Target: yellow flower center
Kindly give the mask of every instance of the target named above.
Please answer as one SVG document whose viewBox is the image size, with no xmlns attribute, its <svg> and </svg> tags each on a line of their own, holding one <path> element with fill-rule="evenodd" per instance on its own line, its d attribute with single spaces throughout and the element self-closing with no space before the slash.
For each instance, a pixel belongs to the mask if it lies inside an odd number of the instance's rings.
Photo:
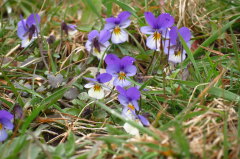
<svg viewBox="0 0 240 159">
<path fill-rule="evenodd" d="M 125 72 L 120 72 L 118 75 L 118 79 L 120 80 L 124 80 L 126 77 L 126 76 Z"/>
<path fill-rule="evenodd" d="M 0 130 L 2 130 L 3 126 L 0 122 Z"/>
<path fill-rule="evenodd" d="M 181 51 L 175 51 L 174 54 L 176 56 L 181 56 Z"/>
<path fill-rule="evenodd" d="M 101 86 L 97 84 L 96 85 L 95 84 L 93 88 L 94 90 L 95 91 L 100 91 L 101 90 Z"/>
<path fill-rule="evenodd" d="M 161 34 L 160 33 L 156 31 L 155 33 L 154 31 L 153 38 L 155 40 L 160 40 L 161 38 Z"/>
<path fill-rule="evenodd" d="M 94 47 L 94 52 L 96 53 L 100 53 L 98 49 Z"/>
<path fill-rule="evenodd" d="M 135 110 L 135 108 L 132 104 L 128 104 L 128 108 L 132 110 Z"/>
<path fill-rule="evenodd" d="M 119 35 L 121 33 L 121 29 L 117 26 L 118 27 L 115 27 L 113 31 L 115 33 L 113 34 Z"/>
</svg>

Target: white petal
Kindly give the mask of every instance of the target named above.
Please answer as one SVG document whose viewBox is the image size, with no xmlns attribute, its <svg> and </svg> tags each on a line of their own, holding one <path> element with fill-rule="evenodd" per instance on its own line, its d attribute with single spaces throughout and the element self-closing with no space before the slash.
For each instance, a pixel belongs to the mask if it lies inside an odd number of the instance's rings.
<svg viewBox="0 0 240 159">
<path fill-rule="evenodd" d="M 104 60 L 107 54 L 106 51 L 107 50 L 109 45 L 111 44 L 107 41 L 107 43 L 106 41 L 103 45 L 105 46 L 100 46 L 100 52 L 99 52 L 95 49 L 93 49 L 93 53 L 92 54 L 98 58 L 100 60 L 102 57 L 104 55 L 103 60 Z M 105 56 L 104 54 L 105 53 Z"/>
<path fill-rule="evenodd" d="M 155 40 L 153 37 L 153 35 L 150 35 L 147 39 L 147 43 L 146 44 L 150 49 L 159 51 L 160 45 L 160 40 Z"/>
<path fill-rule="evenodd" d="M 88 94 L 89 96 L 93 98 L 100 99 L 104 98 L 104 90 L 102 88 L 98 91 L 95 91 L 93 87 L 89 89 Z"/>
<path fill-rule="evenodd" d="M 117 77 L 116 77 L 113 82 L 113 85 L 116 86 L 126 87 L 131 85 L 131 82 L 126 79 L 121 79 L 121 80 Z"/>
<path fill-rule="evenodd" d="M 34 40 L 34 39 L 33 37 L 30 41 L 29 38 L 25 38 L 27 39 L 23 39 L 21 45 L 21 47 L 25 47 L 24 48 L 31 44 Z"/>
<path fill-rule="evenodd" d="M 92 83 L 88 83 L 83 86 L 86 88 L 91 88 L 95 85 Z"/>
<path fill-rule="evenodd" d="M 139 130 L 136 128 L 127 123 L 125 123 L 123 127 L 127 133 L 131 134 L 132 135 L 139 136 Z"/>
<path fill-rule="evenodd" d="M 173 54 L 169 54 L 169 61 L 175 63 L 181 63 L 186 57 L 186 53 L 187 52 L 183 51 L 182 55 L 179 56 L 175 56 L 174 52 Z"/>
<path fill-rule="evenodd" d="M 68 30 L 68 35 L 71 36 L 75 35 L 78 31 L 79 30 Z"/>
<path fill-rule="evenodd" d="M 122 29 L 121 28 L 120 33 L 116 34 L 116 32 L 115 34 L 113 30 L 111 39 L 112 43 L 117 44 L 122 43 L 126 41 L 128 41 L 128 36 L 127 32 Z"/>
<path fill-rule="evenodd" d="M 135 117 L 133 113 L 128 109 L 126 113 L 123 114 L 125 118 L 132 120 L 135 120 Z"/>
</svg>

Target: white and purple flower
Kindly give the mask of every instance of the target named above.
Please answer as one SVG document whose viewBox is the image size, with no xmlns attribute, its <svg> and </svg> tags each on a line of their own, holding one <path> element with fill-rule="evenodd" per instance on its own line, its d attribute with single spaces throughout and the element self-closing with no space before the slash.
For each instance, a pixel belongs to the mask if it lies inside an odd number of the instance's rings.
<svg viewBox="0 0 240 159">
<path fill-rule="evenodd" d="M 61 28 L 65 33 L 66 34 L 71 36 L 77 33 L 77 28 L 76 30 L 77 26 L 72 24 L 67 24 L 64 22 L 61 23 Z"/>
<path fill-rule="evenodd" d="M 124 87 L 131 85 L 131 82 L 126 78 L 129 77 L 133 76 L 136 74 L 137 70 L 136 66 L 133 65 L 133 62 L 136 60 L 132 57 L 128 56 L 126 56 L 121 59 L 119 59 L 116 55 L 112 54 L 108 54 L 105 59 L 105 63 L 107 64 L 106 71 L 106 72 L 110 74 L 115 78 L 113 82 L 114 87 L 115 86 L 119 86 Z"/>
<path fill-rule="evenodd" d="M 18 26 L 17 33 L 18 37 L 22 40 L 21 46 L 24 47 L 26 47 L 34 41 L 34 39 L 36 39 L 40 30 L 39 28 L 40 20 L 40 16 L 37 14 L 32 14 L 26 19 L 22 19 L 22 20 L 18 22 Z"/>
<path fill-rule="evenodd" d="M 103 57 L 104 60 L 103 54 L 104 55 L 106 50 L 109 46 L 110 44 L 108 40 L 110 39 L 111 35 L 111 34 L 108 30 L 104 30 L 100 31 L 100 33 L 96 30 L 92 30 L 88 35 L 88 41 L 87 41 L 85 46 L 88 52 L 92 54 L 98 58 L 99 59 L 101 59 Z"/>
<path fill-rule="evenodd" d="M 6 140 L 8 136 L 7 131 L 8 130 L 12 130 L 14 127 L 13 123 L 10 121 L 13 119 L 13 115 L 7 111 L 5 110 L 0 110 L 0 142 L 2 142 Z"/>
<path fill-rule="evenodd" d="M 119 93 L 118 98 L 119 102 L 123 105 L 122 116 L 127 119 L 130 120 L 132 120 L 136 122 L 141 125 L 148 126 L 150 125 L 149 121 L 145 117 L 141 115 L 137 115 L 137 112 L 135 111 L 139 111 L 140 107 L 139 109 L 138 101 L 140 98 L 140 92 L 136 87 L 132 87 L 126 90 L 123 88 L 119 86 L 117 86 L 116 89 L 117 89 Z M 134 127 L 127 123 L 125 123 L 123 127 L 127 133 L 134 135 L 139 135 L 139 133 L 138 129 Z"/>
<path fill-rule="evenodd" d="M 117 86 L 116 89 L 117 89 L 119 93 L 118 98 L 119 102 L 124 106 L 123 110 L 123 114 L 127 114 L 125 113 L 129 110 L 133 112 L 134 113 L 136 112 L 134 111 L 139 111 L 139 108 L 138 101 L 140 98 L 140 91 L 135 87 L 128 88 L 127 90 L 126 90 L 120 86 Z"/>
<path fill-rule="evenodd" d="M 108 30 L 113 33 L 112 34 L 111 39 L 112 43 L 116 44 L 123 43 L 123 42 L 128 41 L 128 34 L 124 29 L 128 27 L 129 26 L 131 22 L 129 18 L 131 15 L 131 13 L 127 11 L 123 11 L 116 17 L 114 17 L 106 18 L 106 25 L 105 23 L 104 29 Z"/>
<path fill-rule="evenodd" d="M 166 45 L 164 46 L 164 50 L 165 54 L 169 55 L 168 58 L 169 61 L 173 63 L 181 63 L 186 57 L 186 52 L 183 47 L 180 40 L 179 35 L 180 34 L 188 46 L 189 48 L 190 46 L 191 33 L 190 31 L 187 27 L 183 27 L 179 29 L 176 27 L 172 27 L 169 34 L 170 40 L 165 40 Z"/>
<path fill-rule="evenodd" d="M 109 82 L 112 78 L 113 77 L 109 74 L 107 73 L 104 73 L 97 75 L 96 79 L 90 78 L 84 78 L 89 81 L 91 82 L 87 84 L 83 87 L 88 88 L 90 88 L 88 92 L 88 95 L 93 98 L 100 99 L 104 98 L 105 95 L 104 90 L 109 90 L 107 86 L 104 85 L 104 83 Z"/>
<path fill-rule="evenodd" d="M 168 37 L 168 30 L 174 23 L 174 18 L 168 13 L 163 13 L 156 18 L 151 12 L 146 12 L 144 13 L 146 21 L 150 25 L 148 26 L 144 26 L 140 28 L 141 32 L 145 34 L 149 34 L 150 36 L 147 38 L 146 43 L 147 47 L 153 50 L 155 50 L 159 51 L 160 49 L 161 38 L 163 37 L 166 38 Z"/>
</svg>

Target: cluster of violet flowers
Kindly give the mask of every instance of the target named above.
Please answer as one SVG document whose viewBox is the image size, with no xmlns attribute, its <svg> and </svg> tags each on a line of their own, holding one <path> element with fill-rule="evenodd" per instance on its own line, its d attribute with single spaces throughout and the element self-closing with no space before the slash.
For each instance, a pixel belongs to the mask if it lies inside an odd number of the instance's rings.
<svg viewBox="0 0 240 159">
<path fill-rule="evenodd" d="M 120 58 L 114 54 L 106 54 L 107 50 L 111 45 L 109 41 L 110 37 L 113 44 L 119 44 L 124 42 L 128 40 L 128 34 L 124 29 L 128 27 L 131 22 L 129 18 L 131 14 L 127 11 L 123 11 L 116 17 L 111 17 L 106 19 L 106 23 L 103 30 L 99 32 L 96 30 L 91 31 L 88 36 L 88 40 L 86 44 L 86 49 L 100 60 L 105 58 L 106 68 L 106 73 L 98 75 L 96 79 L 88 79 L 92 82 L 86 85 L 87 89 L 91 84 L 91 88 L 88 95 L 94 98 L 101 99 L 104 97 L 104 91 L 100 88 L 108 88 L 104 84 L 112 80 L 113 85 L 114 85 L 119 93 L 118 98 L 119 101 L 123 107 L 122 112 L 122 116 L 130 120 L 133 120 L 145 126 L 149 126 L 150 124 L 148 120 L 143 116 L 139 114 L 140 109 L 138 104 L 141 94 L 137 87 L 131 87 L 132 83 L 130 82 L 129 77 L 136 75 L 137 69 L 134 64 L 135 60 L 133 57 L 127 56 Z M 162 47 L 163 52 L 168 56 L 168 61 L 174 63 L 179 63 L 183 61 L 186 57 L 186 52 L 183 47 L 180 40 L 180 35 L 190 48 L 190 44 L 191 32 L 187 27 L 183 27 L 179 29 L 174 25 L 174 17 L 167 13 L 160 14 L 157 18 L 150 12 L 144 12 L 145 18 L 149 26 L 144 26 L 140 28 L 141 32 L 145 34 L 150 35 L 147 39 L 146 42 L 147 47 L 153 50 L 159 51 Z M 137 135 L 139 134 L 138 130 L 127 123 L 125 123 L 123 127 L 129 133 L 133 135 Z M 107 78 L 103 77 L 108 74 Z M 94 82 L 98 81 L 94 86 Z M 104 78 L 107 80 L 104 80 L 100 78 Z M 97 92 L 99 93 L 97 96 Z"/>
<path fill-rule="evenodd" d="M 109 83 L 113 85 L 117 90 L 119 92 L 118 99 L 122 106 L 122 115 L 129 120 L 133 120 L 145 126 L 149 126 L 150 124 L 148 120 L 143 116 L 139 114 L 140 110 L 138 103 L 141 94 L 137 87 L 134 87 L 129 79 L 137 74 L 137 69 L 133 62 L 137 61 L 133 57 L 127 56 L 120 58 L 114 54 L 107 54 L 108 50 L 111 46 L 110 39 L 113 44 L 120 44 L 128 41 L 129 36 L 125 29 L 132 23 L 130 19 L 131 13 L 127 11 L 123 11 L 116 17 L 112 17 L 106 18 L 106 23 L 102 31 L 93 30 L 88 35 L 88 39 L 85 45 L 86 50 L 91 54 L 95 56 L 100 60 L 104 60 L 107 66 L 106 69 L 106 73 L 98 74 L 97 73 L 96 78 L 84 78 L 90 82 L 84 86 L 85 88 L 89 88 L 88 93 L 89 96 L 96 99 L 104 99 L 106 91 L 112 91 L 109 87 Z M 181 42 L 181 37 L 186 42 L 188 47 L 190 47 L 191 32 L 186 26 L 179 29 L 174 25 L 174 17 L 167 13 L 163 13 L 156 17 L 150 12 L 145 12 L 144 15 L 148 26 L 144 26 L 140 28 L 140 31 L 145 34 L 149 35 L 146 40 L 146 45 L 149 49 L 157 51 L 162 50 L 167 56 L 169 62 L 176 63 L 182 62 L 186 57 L 186 53 Z M 37 14 L 32 14 L 26 19 L 22 19 L 18 24 L 18 28 L 17 32 L 20 39 L 22 39 L 22 47 L 27 47 L 38 36 L 39 32 L 40 16 Z M 61 27 L 66 34 L 70 34 L 70 32 L 76 32 L 76 25 L 68 25 L 63 22 Z M 129 133 L 135 135 L 139 134 L 138 130 L 125 122 L 124 129 Z"/>
<path fill-rule="evenodd" d="M 131 16 L 131 12 L 123 11 L 116 17 L 111 17 L 106 19 L 106 23 L 103 30 L 99 32 L 96 30 L 91 31 L 88 35 L 88 40 L 86 44 L 86 49 L 100 60 L 103 58 L 107 66 L 106 69 L 106 73 L 98 74 L 95 79 L 89 78 L 85 79 L 91 82 L 87 84 L 86 83 L 85 88 L 90 88 L 88 92 L 89 96 L 97 99 L 101 99 L 105 97 L 104 90 L 110 90 L 106 83 L 111 82 L 116 88 L 119 93 L 118 98 L 119 101 L 123 107 L 122 110 L 122 116 L 127 119 L 135 121 L 142 125 L 146 126 L 150 125 L 149 121 L 142 115 L 139 114 L 140 109 L 138 104 L 141 94 L 137 87 L 131 87 L 132 83 L 130 82 L 129 78 L 137 74 L 137 69 L 134 63 L 136 61 L 133 57 L 127 56 L 120 58 L 114 54 L 106 54 L 106 52 L 111 43 L 109 41 L 111 37 L 111 42 L 115 44 L 119 44 L 128 41 L 128 35 L 125 29 L 129 26 L 131 22 L 129 18 Z M 125 123 L 123 127 L 127 132 L 133 135 L 139 135 L 138 129 L 132 126 L 127 123 Z"/>
</svg>

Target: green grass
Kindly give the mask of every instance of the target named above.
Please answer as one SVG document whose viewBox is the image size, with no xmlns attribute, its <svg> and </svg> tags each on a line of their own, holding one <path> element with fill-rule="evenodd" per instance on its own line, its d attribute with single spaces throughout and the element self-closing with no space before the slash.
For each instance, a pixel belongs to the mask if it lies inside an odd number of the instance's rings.
<svg viewBox="0 0 240 159">
<path fill-rule="evenodd" d="M 40 1 L 22 0 L 8 0 L 0 3 L 0 108 L 13 112 L 14 105 L 18 104 L 23 108 L 24 118 L 14 120 L 15 130 L 8 132 L 9 136 L 7 140 L 0 144 L 0 158 L 7 159 L 19 158 L 24 159 L 59 158 L 64 159 L 99 158 L 166 158 L 170 156 L 174 158 L 217 158 L 217 154 L 222 158 L 240 158 L 240 136 L 240 63 L 239 59 L 240 19 L 240 2 L 236 0 L 231 1 L 225 0 L 215 1 L 211 0 L 194 5 L 192 0 L 187 1 L 191 7 L 185 7 L 185 18 L 179 27 L 185 26 L 190 28 L 193 36 L 192 41 L 197 47 L 189 48 L 181 37 L 180 40 L 189 57 L 183 63 L 176 65 L 168 65 L 165 57 L 160 52 L 156 52 L 155 63 L 149 64 L 154 53 L 145 46 L 145 35 L 140 33 L 139 28 L 146 25 L 143 13 L 147 11 L 152 11 L 157 15 L 163 9 L 173 15 L 177 24 L 181 14 L 179 14 L 180 0 L 173 0 L 166 2 L 163 6 L 159 6 L 159 1 L 103 0 Z M 86 80 L 82 77 L 91 77 L 92 67 L 98 70 L 105 69 L 104 61 L 99 62 L 97 58 L 89 54 L 85 49 L 88 32 L 94 29 L 99 30 L 103 29 L 105 22 L 105 18 L 124 10 L 131 12 L 131 25 L 126 29 L 129 35 L 129 42 L 117 45 L 110 45 L 106 53 L 113 53 L 121 57 L 126 55 L 135 57 L 139 75 L 129 79 L 133 84 L 139 86 L 141 91 L 140 112 L 146 113 L 151 124 L 151 127 L 144 127 L 133 121 L 125 119 L 121 114 L 122 107 L 117 98 L 117 91 L 113 89 L 110 95 L 100 100 L 93 99 L 87 95 Z M 39 49 L 38 40 L 26 49 L 15 48 L 21 42 L 17 35 L 17 25 L 21 13 L 24 18 L 33 12 L 41 14 L 41 22 L 42 50 Z M 61 33 L 61 24 L 62 20 L 69 24 L 77 24 L 78 33 L 73 38 Z M 49 83 L 48 73 L 55 75 L 59 73 L 63 76 L 63 82 L 56 88 L 52 88 Z M 138 129 L 141 135 L 137 137 L 127 134 L 122 127 L 125 122 Z M 76 88 L 79 93 L 75 99 L 68 99 L 65 94 L 72 86 Z M 47 39 L 51 33 L 57 38 L 53 44 L 47 45 Z M 47 62 L 48 68 L 41 62 L 42 52 Z M 28 58 L 34 58 L 24 68 L 20 65 L 26 63 Z M 31 84 L 31 89 L 24 84 Z M 163 68 L 170 71 L 164 73 Z M 186 80 L 181 79 L 188 74 Z M 45 90 L 39 91 L 42 86 Z"/>
</svg>

